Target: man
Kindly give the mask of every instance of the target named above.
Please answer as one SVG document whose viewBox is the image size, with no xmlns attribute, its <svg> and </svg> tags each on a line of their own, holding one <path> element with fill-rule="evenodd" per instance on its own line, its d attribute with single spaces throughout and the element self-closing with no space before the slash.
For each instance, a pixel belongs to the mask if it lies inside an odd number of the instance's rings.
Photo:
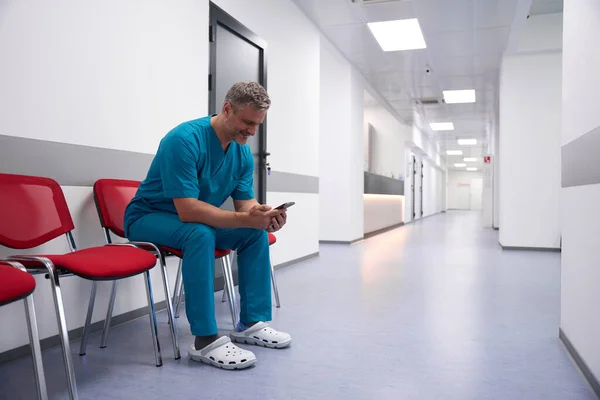
<svg viewBox="0 0 600 400">
<path fill-rule="evenodd" d="M 232 86 L 226 95 L 221 113 L 183 123 L 172 130 L 163 138 L 147 175 L 127 208 L 125 215 L 126 236 L 133 241 L 148 241 L 182 250 L 184 256 L 182 265 L 187 317 L 196 340 L 188 352 L 191 359 L 227 369 L 242 369 L 255 364 L 256 358 L 252 352 L 238 348 L 230 340 L 273 348 L 290 346 L 291 338 L 288 334 L 271 329 L 266 322 L 271 319 L 270 255 L 267 231 L 276 232 L 286 224 L 286 210 L 276 210 L 258 203 L 254 198 L 253 183 L 254 160 L 246 140 L 256 133 L 270 106 L 269 96 L 261 85 L 251 82 L 242 82 Z M 219 337 L 214 312 L 214 248 L 237 249 L 241 305 L 240 322 L 230 336 Z M 234 201 L 235 211 L 227 211 L 219 208 L 230 195 Z"/>
</svg>

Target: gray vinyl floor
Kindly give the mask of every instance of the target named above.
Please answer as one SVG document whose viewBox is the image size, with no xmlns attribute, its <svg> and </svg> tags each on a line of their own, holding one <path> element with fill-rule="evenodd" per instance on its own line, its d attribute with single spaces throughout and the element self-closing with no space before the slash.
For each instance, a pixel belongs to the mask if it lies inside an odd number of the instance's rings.
<svg viewBox="0 0 600 400">
<path fill-rule="evenodd" d="M 277 271 L 283 308 L 275 310 L 273 326 L 292 333 L 294 345 L 285 351 L 250 347 L 258 357 L 258 364 L 249 370 L 230 372 L 190 361 L 186 351 L 193 339 L 184 315 L 179 319 L 182 359 L 173 360 L 165 312 L 159 314 L 164 367 L 155 368 L 147 317 L 112 328 L 108 349 L 98 349 L 99 335 L 90 337 L 87 357 L 76 355 L 77 341 L 72 345 L 80 399 L 236 399 L 446 399 L 541 399 L 595 399 L 558 339 L 560 279 L 560 255 L 556 253 L 503 251 L 499 248 L 497 231 L 481 228 L 478 213 L 450 211 L 349 246 L 333 245 L 321 246 L 321 256 Z M 31 361 L 23 359 L 0 366 L 0 399 L 35 399 Z M 66 399 L 65 381 L 59 347 L 43 352 L 51 399 Z M 226 334 L 231 325 L 226 304 L 217 302 L 218 323 Z"/>
</svg>

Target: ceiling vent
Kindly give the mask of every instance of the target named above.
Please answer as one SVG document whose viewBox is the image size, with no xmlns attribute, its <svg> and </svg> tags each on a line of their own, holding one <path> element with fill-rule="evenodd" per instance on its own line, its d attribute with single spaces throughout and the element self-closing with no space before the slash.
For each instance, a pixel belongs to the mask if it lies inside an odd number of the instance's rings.
<svg viewBox="0 0 600 400">
<path fill-rule="evenodd" d="M 438 98 L 422 98 L 420 99 L 415 99 L 415 104 L 425 106 L 437 106 L 443 104 Z"/>
</svg>

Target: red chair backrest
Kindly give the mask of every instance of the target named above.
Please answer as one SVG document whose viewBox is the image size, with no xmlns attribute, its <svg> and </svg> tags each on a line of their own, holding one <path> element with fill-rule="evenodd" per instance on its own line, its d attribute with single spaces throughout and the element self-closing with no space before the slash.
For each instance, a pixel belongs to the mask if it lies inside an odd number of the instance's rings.
<svg viewBox="0 0 600 400">
<path fill-rule="evenodd" d="M 124 228 L 124 216 L 126 208 L 130 201 L 134 197 L 141 182 L 140 181 L 113 179 L 98 179 L 94 185 L 94 196 L 98 211 L 101 225 L 120 237 L 125 237 Z"/>
<path fill-rule="evenodd" d="M 65 199 L 64 194 L 59 184 L 54 180 L 50 178 L 0 173 L 0 245 L 16 249 L 26 249 L 41 245 L 53 239 L 74 229 L 74 224 Z"/>
</svg>

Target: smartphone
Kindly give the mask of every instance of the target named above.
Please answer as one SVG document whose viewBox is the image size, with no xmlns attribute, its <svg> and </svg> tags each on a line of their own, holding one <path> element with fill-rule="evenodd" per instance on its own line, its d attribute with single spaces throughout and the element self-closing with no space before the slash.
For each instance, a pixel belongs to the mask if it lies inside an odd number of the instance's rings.
<svg viewBox="0 0 600 400">
<path fill-rule="evenodd" d="M 280 210 L 289 208 L 295 204 L 295 202 L 289 202 L 282 204 L 274 209 L 279 210 Z"/>
</svg>

